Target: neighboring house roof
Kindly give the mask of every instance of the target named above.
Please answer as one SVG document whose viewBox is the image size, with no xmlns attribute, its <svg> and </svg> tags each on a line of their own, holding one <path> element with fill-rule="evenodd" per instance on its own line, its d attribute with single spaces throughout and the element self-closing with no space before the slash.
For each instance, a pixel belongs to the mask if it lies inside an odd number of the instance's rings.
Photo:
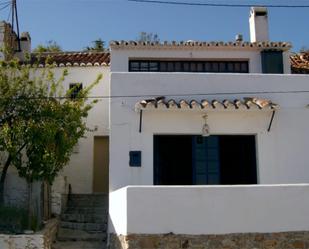
<svg viewBox="0 0 309 249">
<path fill-rule="evenodd" d="M 294 54 L 290 56 L 291 63 L 291 67 L 292 73 L 299 74 L 309 74 L 309 51 L 305 52 L 299 53 L 298 54 Z"/>
<path fill-rule="evenodd" d="M 46 61 L 48 57 L 49 64 L 54 64 L 58 67 L 77 66 L 110 66 L 110 52 L 102 52 L 88 51 L 86 52 L 67 52 L 45 53 L 38 54 L 34 53 L 31 56 L 31 63 L 38 62 L 42 66 L 46 65 Z M 118 47 L 116 48 L 134 47 L 138 48 L 145 47 L 162 47 L 166 46 L 168 48 L 173 47 L 171 46 L 182 47 L 181 46 L 189 48 L 195 47 L 199 46 L 195 42 L 177 43 L 178 45 L 174 43 L 150 43 L 128 42 L 120 41 L 122 42 L 111 42 L 111 47 L 113 48 Z M 292 73 L 299 74 L 309 74 L 309 52 L 304 52 L 297 54 L 292 54 L 290 57 Z M 202 47 L 213 46 L 220 47 L 224 46 L 226 47 L 235 45 L 227 45 L 230 43 L 225 43 L 226 45 L 219 43 L 217 45 L 212 43 L 201 43 L 200 46 Z M 291 46 L 288 44 L 284 45 L 279 42 L 276 46 L 277 50 L 281 46 Z M 240 46 L 238 41 L 237 43 L 236 41 L 235 46 Z M 248 43 L 241 45 L 245 46 L 249 46 Z M 273 42 L 272 45 L 275 45 Z M 190 43 L 194 43 L 193 45 Z"/>
<path fill-rule="evenodd" d="M 110 52 L 90 52 L 62 52 L 50 53 L 52 52 L 44 53 L 33 53 L 31 56 L 31 64 L 38 63 L 43 67 L 46 63 L 53 64 L 58 67 L 75 66 L 108 66 L 110 63 Z"/>
<path fill-rule="evenodd" d="M 159 42 L 148 42 L 126 41 L 112 41 L 110 44 L 111 49 L 152 49 L 150 48 L 159 49 L 194 49 L 217 48 L 238 48 L 255 49 L 270 49 L 283 50 L 285 51 L 291 49 L 291 44 L 287 42 L 242 42 L 244 41 L 238 42 L 237 41 L 231 42 L 217 42 L 215 41 L 211 42 L 189 41 L 182 41 L 178 42 L 174 41 L 170 42 L 165 41 L 161 43 Z"/>
<path fill-rule="evenodd" d="M 190 101 L 185 100 L 175 101 L 174 99 L 166 100 L 164 96 L 158 98 L 142 100 L 135 104 L 135 110 L 155 110 L 153 109 L 162 110 L 246 110 L 250 109 L 265 110 L 277 109 L 280 107 L 274 103 L 270 100 L 257 98 L 256 97 L 252 98 L 236 99 L 232 101 L 230 100 L 226 100 L 220 101 L 215 99 L 211 100 L 203 100 L 199 101 L 193 100 L 188 100 Z"/>
</svg>

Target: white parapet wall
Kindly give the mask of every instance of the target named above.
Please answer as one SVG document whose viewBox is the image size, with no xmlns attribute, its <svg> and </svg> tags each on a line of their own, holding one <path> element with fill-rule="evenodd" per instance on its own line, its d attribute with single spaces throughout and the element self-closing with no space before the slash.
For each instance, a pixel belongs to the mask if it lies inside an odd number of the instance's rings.
<svg viewBox="0 0 309 249">
<path fill-rule="evenodd" d="M 110 124 L 111 128 L 110 143 L 110 191 L 114 191 L 120 188 L 131 185 L 153 185 L 154 148 L 153 141 L 155 135 L 199 135 L 204 121 L 202 117 L 207 111 L 144 111 L 140 127 L 140 114 L 134 108 L 136 103 L 144 99 L 161 96 L 166 96 L 166 100 L 171 99 L 178 101 L 182 99 L 189 101 L 193 99 L 199 101 L 203 99 L 223 101 L 225 99 L 229 100 L 240 99 L 247 97 L 256 97 L 264 99 L 268 99 L 281 106 L 274 116 L 270 131 L 268 131 L 272 114 L 271 111 L 254 111 L 208 112 L 208 124 L 213 135 L 255 135 L 256 141 L 257 175 L 259 184 L 282 184 L 305 183 L 309 182 L 309 169 L 308 165 L 309 157 L 308 149 L 309 145 L 308 129 L 309 117 L 309 76 L 303 75 L 234 74 L 179 73 L 112 73 L 110 92 L 112 98 L 110 104 Z M 141 167 L 129 167 L 129 151 L 141 151 Z"/>
<path fill-rule="evenodd" d="M 111 193 L 110 192 L 109 199 L 109 220 L 108 224 L 109 226 L 109 230 L 111 233 L 122 234 L 126 234 L 127 230 L 127 188 L 123 188 L 118 190 Z"/>
<path fill-rule="evenodd" d="M 264 185 L 212 186 L 129 186 L 113 192 L 110 195 L 110 233 L 126 235 L 131 234 L 168 234 L 166 233 L 196 235 L 209 234 L 252 233 L 268 233 L 292 231 L 309 231 L 309 184 L 288 184 L 284 185 Z"/>
</svg>

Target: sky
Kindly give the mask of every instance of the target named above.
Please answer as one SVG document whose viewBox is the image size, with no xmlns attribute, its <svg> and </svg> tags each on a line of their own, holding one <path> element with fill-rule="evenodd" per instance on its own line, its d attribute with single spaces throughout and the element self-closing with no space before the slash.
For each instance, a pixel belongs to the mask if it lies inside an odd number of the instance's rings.
<svg viewBox="0 0 309 249">
<path fill-rule="evenodd" d="M 32 48 L 51 40 L 56 41 L 65 51 L 79 51 L 90 45 L 92 41 L 100 38 L 107 43 L 112 40 L 135 40 L 141 31 L 157 33 L 161 41 L 197 40 L 202 41 L 233 41 L 236 34 L 243 34 L 245 40 L 249 40 L 249 25 L 248 20 L 249 8 L 208 7 L 200 6 L 169 5 L 131 2 L 127 0 L 17 0 L 20 31 L 29 31 L 32 38 Z M 309 48 L 309 8 L 269 8 L 269 32 L 271 41 L 290 41 L 293 45 L 293 51 L 298 51 L 303 47 Z M 276 4 L 299 5 L 309 5 L 309 0 L 266 0 L 262 1 L 238 0 L 188 0 L 185 2 L 243 4 Z M 9 12 L 8 8 L 0 11 L 0 19 L 7 20 Z M 172 0 L 180 2 L 186 0 Z M 6 1 L 0 0 L 0 3 Z"/>
</svg>

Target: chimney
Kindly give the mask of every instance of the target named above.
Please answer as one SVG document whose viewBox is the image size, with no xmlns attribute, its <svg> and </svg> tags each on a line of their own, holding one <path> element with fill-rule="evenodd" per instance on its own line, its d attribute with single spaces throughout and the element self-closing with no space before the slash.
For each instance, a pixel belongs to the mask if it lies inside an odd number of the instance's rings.
<svg viewBox="0 0 309 249">
<path fill-rule="evenodd" d="M 253 42 L 269 41 L 268 22 L 268 13 L 267 8 L 263 7 L 251 7 L 249 20 L 250 28 L 250 41 Z"/>
<path fill-rule="evenodd" d="M 20 37 L 20 40 L 21 52 L 26 53 L 30 53 L 31 51 L 31 38 L 29 32 L 23 32 Z"/>
</svg>

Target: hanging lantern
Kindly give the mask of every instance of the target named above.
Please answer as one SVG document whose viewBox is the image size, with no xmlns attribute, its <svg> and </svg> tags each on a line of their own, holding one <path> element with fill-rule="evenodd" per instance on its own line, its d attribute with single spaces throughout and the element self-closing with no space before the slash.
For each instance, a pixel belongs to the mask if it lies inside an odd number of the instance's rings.
<svg viewBox="0 0 309 249">
<path fill-rule="evenodd" d="M 207 125 L 207 121 L 208 115 L 206 114 L 202 116 L 204 120 L 205 123 L 204 124 L 202 128 L 202 136 L 206 137 L 210 136 L 210 129 L 208 123 Z"/>
</svg>

